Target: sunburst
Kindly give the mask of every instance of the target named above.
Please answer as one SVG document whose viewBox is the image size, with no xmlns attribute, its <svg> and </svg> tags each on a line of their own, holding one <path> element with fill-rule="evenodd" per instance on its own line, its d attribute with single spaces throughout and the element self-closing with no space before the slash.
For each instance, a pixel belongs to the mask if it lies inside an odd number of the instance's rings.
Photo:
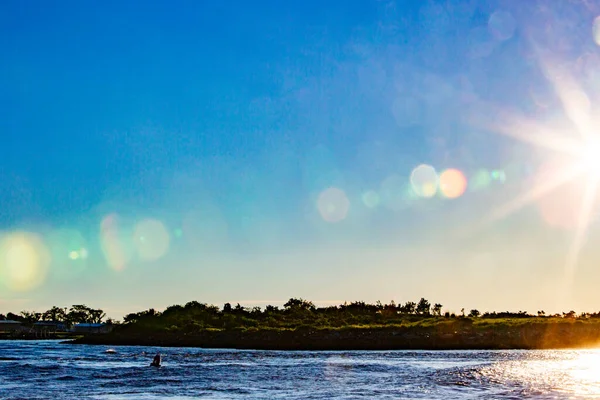
<svg viewBox="0 0 600 400">
<path fill-rule="evenodd" d="M 476 118 L 471 119 L 472 124 L 493 132 L 507 136 L 538 148 L 550 151 L 567 162 L 561 163 L 561 167 L 546 176 L 535 185 L 509 202 L 493 210 L 485 221 L 486 224 L 502 219 L 560 189 L 565 185 L 576 181 L 583 181 L 585 186 L 579 204 L 573 204 L 578 210 L 574 228 L 574 236 L 566 256 L 564 269 L 565 275 L 565 287 L 569 289 L 579 260 L 579 256 L 585 242 L 597 199 L 600 180 L 600 134 L 600 124 L 592 118 L 591 104 L 587 95 L 568 71 L 557 67 L 558 63 L 553 63 L 540 57 L 542 71 L 553 87 L 562 106 L 567 124 L 546 123 L 525 117 L 514 111 L 501 110 L 496 107 L 488 107 L 484 110 L 479 109 Z"/>
</svg>

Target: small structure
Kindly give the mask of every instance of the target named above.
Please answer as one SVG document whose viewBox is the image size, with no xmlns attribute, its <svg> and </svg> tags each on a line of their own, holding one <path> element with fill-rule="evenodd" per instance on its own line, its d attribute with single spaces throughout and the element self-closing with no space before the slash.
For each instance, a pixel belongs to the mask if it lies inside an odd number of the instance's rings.
<svg viewBox="0 0 600 400">
<path fill-rule="evenodd" d="M 0 332 L 13 332 L 22 330 L 22 324 L 20 321 L 8 320 L 0 320 Z"/>
<path fill-rule="evenodd" d="M 53 321 L 41 321 L 34 323 L 33 328 L 35 331 L 42 332 L 51 333 L 62 332 L 66 332 L 67 328 L 65 324 L 61 322 Z"/>
<path fill-rule="evenodd" d="M 112 325 L 107 324 L 103 323 L 79 323 L 74 325 L 71 331 L 77 333 L 109 333 L 112 329 Z"/>
</svg>

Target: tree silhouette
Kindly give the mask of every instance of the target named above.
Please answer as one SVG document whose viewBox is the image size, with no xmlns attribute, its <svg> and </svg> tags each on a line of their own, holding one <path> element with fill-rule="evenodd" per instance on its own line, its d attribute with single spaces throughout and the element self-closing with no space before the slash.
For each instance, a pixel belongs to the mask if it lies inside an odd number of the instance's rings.
<svg viewBox="0 0 600 400">
<path fill-rule="evenodd" d="M 53 306 L 53 307 L 42 314 L 42 319 L 45 321 L 61 322 L 65 322 L 67 318 L 67 313 L 66 308 L 62 308 L 55 306 Z"/>
<path fill-rule="evenodd" d="M 402 313 L 407 314 L 412 314 L 415 312 L 417 304 L 411 301 L 409 301 L 404 304 L 404 305 L 401 306 L 399 311 Z"/>
<path fill-rule="evenodd" d="M 279 311 L 279 308 L 276 306 L 271 305 L 267 305 L 265 308 L 265 313 L 275 313 Z"/>
<path fill-rule="evenodd" d="M 431 306 L 429 302 L 429 301 L 422 297 L 416 307 L 416 311 L 418 314 L 425 315 L 429 315 Z"/>
<path fill-rule="evenodd" d="M 40 320 L 42 314 L 38 312 L 22 311 L 21 310 L 22 321 L 26 323 L 31 324 L 36 322 Z"/>
<path fill-rule="evenodd" d="M 72 324 L 75 323 L 100 323 L 105 316 L 105 313 L 100 309 L 94 309 L 89 307 L 85 305 L 73 305 L 69 310 L 66 316 L 66 321 Z"/>
<path fill-rule="evenodd" d="M 285 310 L 306 310 L 311 311 L 315 310 L 315 308 L 314 304 L 310 301 L 305 300 L 301 298 L 298 299 L 294 298 L 289 299 L 284 305 Z"/>
</svg>

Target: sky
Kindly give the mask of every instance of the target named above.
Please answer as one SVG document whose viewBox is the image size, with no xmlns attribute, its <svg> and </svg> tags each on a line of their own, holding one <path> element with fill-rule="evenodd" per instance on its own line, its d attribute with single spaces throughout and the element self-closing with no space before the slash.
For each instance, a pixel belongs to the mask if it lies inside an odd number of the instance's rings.
<svg viewBox="0 0 600 400">
<path fill-rule="evenodd" d="M 194 300 L 212 304 L 279 305 L 296 296 L 324 305 L 355 301 L 407 302 L 424 297 L 450 310 L 600 311 L 598 236 L 598 182 L 600 178 L 600 119 L 600 6 L 591 1 L 362 1 L 244 2 L 164 1 L 31 3 L 7 0 L 0 5 L 0 313 L 82 304 L 103 309 L 113 318 L 152 307 L 157 309 Z"/>
</svg>

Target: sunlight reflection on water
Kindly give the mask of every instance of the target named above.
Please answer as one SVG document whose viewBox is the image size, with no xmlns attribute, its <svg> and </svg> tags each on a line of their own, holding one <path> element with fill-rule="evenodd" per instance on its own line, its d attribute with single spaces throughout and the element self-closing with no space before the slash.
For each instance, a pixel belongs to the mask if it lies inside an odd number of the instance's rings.
<svg viewBox="0 0 600 400">
<path fill-rule="evenodd" d="M 523 388 L 523 393 L 531 395 L 539 395 L 551 392 L 582 398 L 600 398 L 600 350 L 581 350 L 579 351 L 532 351 L 522 352 L 527 358 L 494 363 L 480 369 L 479 373 L 488 383 L 500 383 L 507 386 Z"/>
</svg>

